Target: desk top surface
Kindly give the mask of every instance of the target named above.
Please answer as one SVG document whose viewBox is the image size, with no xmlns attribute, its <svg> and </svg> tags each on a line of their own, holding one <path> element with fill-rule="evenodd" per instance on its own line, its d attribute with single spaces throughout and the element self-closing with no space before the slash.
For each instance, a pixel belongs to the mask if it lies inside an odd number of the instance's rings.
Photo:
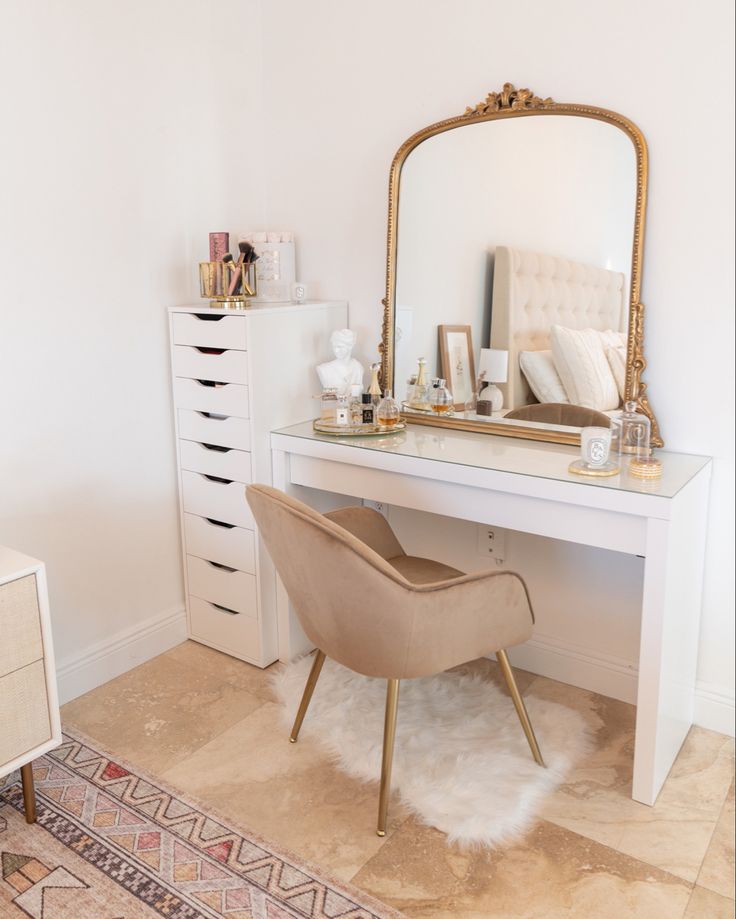
<svg viewBox="0 0 736 919">
<path fill-rule="evenodd" d="M 659 450 L 655 454 L 663 463 L 662 477 L 655 480 L 643 480 L 630 475 L 626 469 L 617 475 L 604 478 L 582 476 L 567 471 L 570 463 L 581 456 L 577 447 L 482 434 L 411 424 L 403 431 L 388 436 L 343 437 L 318 434 L 313 429 L 312 422 L 308 421 L 272 432 L 276 436 L 282 435 L 316 443 L 330 444 L 360 450 L 458 465 L 499 472 L 538 477 L 580 485 L 672 498 L 701 470 L 711 462 L 710 457 Z"/>
</svg>

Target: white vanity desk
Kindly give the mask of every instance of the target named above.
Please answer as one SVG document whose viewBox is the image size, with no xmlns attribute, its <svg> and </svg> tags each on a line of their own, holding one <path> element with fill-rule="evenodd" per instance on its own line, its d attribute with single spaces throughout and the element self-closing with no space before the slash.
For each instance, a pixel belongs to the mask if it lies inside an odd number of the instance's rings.
<svg viewBox="0 0 736 919">
<path fill-rule="evenodd" d="M 311 421 L 271 433 L 274 486 L 304 499 L 300 486 L 375 501 L 645 557 L 632 797 L 641 803 L 653 804 L 691 724 L 701 604 L 704 548 L 711 463 L 708 457 L 662 452 L 663 476 L 656 482 L 644 482 L 624 474 L 606 479 L 586 479 L 567 473 L 568 464 L 580 454 L 576 448 L 409 424 L 407 431 L 384 438 L 330 438 L 313 433 Z M 279 656 L 285 660 L 311 647 L 298 626 L 282 586 L 278 587 Z"/>
</svg>

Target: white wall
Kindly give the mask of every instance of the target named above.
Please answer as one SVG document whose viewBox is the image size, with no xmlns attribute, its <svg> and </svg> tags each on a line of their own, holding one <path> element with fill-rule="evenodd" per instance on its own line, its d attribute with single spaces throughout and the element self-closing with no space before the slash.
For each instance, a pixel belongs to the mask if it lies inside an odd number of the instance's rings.
<svg viewBox="0 0 736 919">
<path fill-rule="evenodd" d="M 234 0 L 176 3 L 171 0 L 138 0 L 117 4 L 95 0 L 4 0 L 0 14 L 0 95 L 2 206 L 0 210 L 1 318 L 0 333 L 0 541 L 47 562 L 54 633 L 64 693 L 87 688 L 70 674 L 80 662 L 90 664 L 113 641 L 117 656 L 97 667 L 94 678 L 101 682 L 118 669 L 183 634 L 183 591 L 179 554 L 173 426 L 170 405 L 166 306 L 194 299 L 197 260 L 207 257 L 207 232 L 262 221 L 261 154 L 252 142 L 247 119 L 261 121 L 256 3 Z M 145 649 L 129 640 L 142 628 L 149 632 Z M 244 67 L 245 37 L 256 28 Z"/>
<path fill-rule="evenodd" d="M 728 0 L 709 0 L 704 6 L 678 0 L 618 0 L 591 4 L 588 0 L 517 0 L 512 4 L 496 0 L 375 0 L 371 4 L 322 0 L 305 3 L 272 0 L 263 6 L 265 138 L 269 169 L 267 212 L 271 222 L 293 227 L 297 234 L 299 274 L 324 296 L 347 297 L 365 358 L 373 358 L 379 335 L 384 279 L 388 168 L 396 149 L 415 129 L 460 112 L 508 80 L 560 101 L 588 102 L 624 113 L 642 128 L 650 147 L 650 194 L 642 296 L 646 305 L 650 392 L 668 448 L 715 455 L 699 667 L 702 721 L 723 702 L 734 704 L 733 636 L 733 316 L 733 4 Z M 628 626 L 629 648 L 635 649 L 635 632 Z"/>
</svg>

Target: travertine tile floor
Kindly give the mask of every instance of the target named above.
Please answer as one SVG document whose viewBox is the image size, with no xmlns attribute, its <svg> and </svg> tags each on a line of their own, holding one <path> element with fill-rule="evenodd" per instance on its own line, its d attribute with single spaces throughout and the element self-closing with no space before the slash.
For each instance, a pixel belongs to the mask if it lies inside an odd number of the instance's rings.
<svg viewBox="0 0 736 919">
<path fill-rule="evenodd" d="M 545 804 L 539 820 L 523 840 L 493 851 L 464 851 L 447 846 L 441 833 L 420 824 L 394 801 L 389 834 L 382 840 L 374 834 L 378 786 L 366 786 L 337 772 L 318 746 L 306 720 L 298 745 L 289 745 L 270 686 L 268 673 L 189 641 L 63 707 L 62 720 L 116 753 L 335 876 L 353 883 L 412 917 L 475 919 L 556 919 L 561 916 L 594 919 L 719 919 L 734 916 L 734 745 L 730 738 L 694 727 L 654 808 L 630 800 L 634 707 L 531 674 L 517 673 L 524 694 L 549 698 L 580 710 L 595 732 L 596 747 L 571 777 Z M 495 663 L 480 661 L 471 665 L 502 686 Z"/>
</svg>

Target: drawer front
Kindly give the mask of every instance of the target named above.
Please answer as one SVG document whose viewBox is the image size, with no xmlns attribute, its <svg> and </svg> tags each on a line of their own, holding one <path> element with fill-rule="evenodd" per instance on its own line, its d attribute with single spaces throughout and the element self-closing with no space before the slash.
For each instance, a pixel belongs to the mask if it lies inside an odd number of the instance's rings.
<svg viewBox="0 0 736 919">
<path fill-rule="evenodd" d="M 214 417 L 205 415 L 198 412 L 179 408 L 178 413 L 180 437 L 189 440 L 248 451 L 251 445 L 250 426 L 250 420 L 234 417 Z"/>
<path fill-rule="evenodd" d="M 199 314 L 176 313 L 172 315 L 173 343 L 180 345 L 188 345 L 241 350 L 247 350 L 247 324 L 244 316 L 215 316 L 204 313 L 202 319 Z"/>
<path fill-rule="evenodd" d="M 254 519 L 245 497 L 245 485 L 236 481 L 227 483 L 212 480 L 203 475 L 187 471 L 182 471 L 182 500 L 185 512 L 246 528 L 251 530 L 255 528 Z"/>
<path fill-rule="evenodd" d="M 261 658 L 259 625 L 257 620 L 238 613 L 225 611 L 207 601 L 191 596 L 189 602 L 190 632 L 193 640 L 200 640 L 225 652 L 248 658 L 257 662 Z"/>
<path fill-rule="evenodd" d="M 252 481 L 251 462 L 251 453 L 227 448 L 216 449 L 199 442 L 185 440 L 179 440 L 181 469 L 229 479 L 248 484 Z"/>
<path fill-rule="evenodd" d="M 176 408 L 215 413 L 222 415 L 250 418 L 248 395 L 248 387 L 241 384 L 231 383 L 204 383 L 194 379 L 176 377 L 174 383 L 174 403 Z"/>
<path fill-rule="evenodd" d="M 229 525 L 225 526 L 218 522 L 214 523 L 207 519 L 185 512 L 184 521 L 186 551 L 189 556 L 193 556 L 226 565 L 251 574 L 255 574 L 255 531 Z"/>
<path fill-rule="evenodd" d="M 43 660 L 40 660 L 0 678 L 0 775 L 4 764 L 42 744 L 52 737 Z"/>
<path fill-rule="evenodd" d="M 39 609 L 35 575 L 30 575 L 0 585 L 0 678 L 42 658 L 43 654 Z M 0 733 L 2 730 L 2 723 L 0 719 Z"/>
<path fill-rule="evenodd" d="M 173 368 L 175 376 L 195 379 L 242 384 L 247 384 L 247 355 L 246 351 L 226 350 L 219 353 L 209 353 L 200 351 L 197 347 L 176 345 L 173 350 Z"/>
<path fill-rule="evenodd" d="M 188 588 L 189 594 L 219 605 L 245 616 L 256 618 L 258 614 L 257 605 L 256 582 L 254 575 L 241 571 L 216 566 L 208 561 L 192 556 L 187 556 Z"/>
</svg>

